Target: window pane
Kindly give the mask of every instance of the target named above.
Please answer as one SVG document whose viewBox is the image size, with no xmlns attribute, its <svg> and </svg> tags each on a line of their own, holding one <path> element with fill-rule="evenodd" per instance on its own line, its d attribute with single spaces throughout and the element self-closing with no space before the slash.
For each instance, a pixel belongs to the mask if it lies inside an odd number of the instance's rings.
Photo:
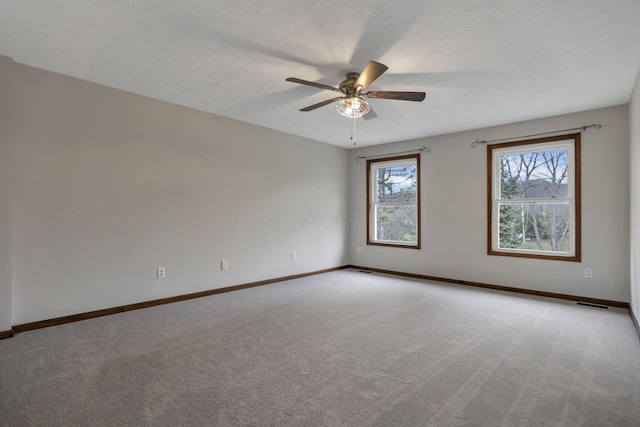
<svg viewBox="0 0 640 427">
<path fill-rule="evenodd" d="M 540 204 L 523 203 L 521 204 L 499 204 L 499 248 L 504 249 L 518 249 L 539 251 L 570 252 L 570 240 L 569 203 Z"/>
<path fill-rule="evenodd" d="M 417 210 L 416 206 L 409 206 L 405 205 L 399 206 L 392 206 L 386 205 L 384 206 L 378 206 L 376 210 L 376 240 L 393 241 L 412 243 L 417 242 L 416 230 L 417 218 Z"/>
<path fill-rule="evenodd" d="M 569 163 L 568 158 L 569 154 L 567 149 L 550 150 L 518 153 L 500 156 L 501 179 L 500 184 L 500 199 L 555 198 L 568 196 Z"/>
<path fill-rule="evenodd" d="M 384 203 L 405 202 L 410 202 L 415 203 L 417 199 L 417 166 L 415 165 L 398 166 L 379 168 L 375 168 L 376 190 L 375 201 Z"/>
<path fill-rule="evenodd" d="M 382 158 L 374 160 L 367 160 L 367 186 L 368 190 L 367 199 L 368 206 L 367 233 L 367 244 L 420 249 L 419 189 L 420 159 L 419 154 Z"/>
<path fill-rule="evenodd" d="M 581 258 L 580 237 L 581 212 L 580 181 L 580 133 L 569 134 L 487 145 L 488 165 L 488 183 L 490 187 L 488 194 L 489 222 L 488 254 L 579 262 Z"/>
</svg>

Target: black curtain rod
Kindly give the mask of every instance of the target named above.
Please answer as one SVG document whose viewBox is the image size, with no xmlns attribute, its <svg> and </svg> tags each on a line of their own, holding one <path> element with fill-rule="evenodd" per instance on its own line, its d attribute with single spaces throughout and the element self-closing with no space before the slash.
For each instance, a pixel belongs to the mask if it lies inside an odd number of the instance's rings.
<svg viewBox="0 0 640 427">
<path fill-rule="evenodd" d="M 376 158 L 381 157 L 385 157 L 393 155 L 404 154 L 418 152 L 424 152 L 422 151 L 430 152 L 430 149 L 424 146 L 421 148 L 412 150 L 397 152 L 384 154 L 368 156 L 357 156 L 355 160 L 357 162 L 361 159 Z"/>
<path fill-rule="evenodd" d="M 479 144 L 486 144 L 496 142 L 508 141 L 525 138 L 555 134 L 572 131 L 578 131 L 576 130 L 584 131 L 590 128 L 600 129 L 603 126 L 599 124 L 593 124 L 580 127 L 561 130 L 540 133 L 528 135 L 507 138 L 503 138 L 490 140 L 477 140 L 470 145 L 475 148 Z"/>
</svg>

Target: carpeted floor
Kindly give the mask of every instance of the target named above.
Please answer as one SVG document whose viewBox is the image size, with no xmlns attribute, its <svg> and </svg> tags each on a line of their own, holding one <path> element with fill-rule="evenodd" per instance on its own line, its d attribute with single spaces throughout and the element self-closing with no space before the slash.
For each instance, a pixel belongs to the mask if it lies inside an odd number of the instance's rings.
<svg viewBox="0 0 640 427">
<path fill-rule="evenodd" d="M 241 426 L 246 425 L 309 426 L 640 426 L 640 343 L 627 310 L 585 307 L 569 302 L 403 278 L 344 270 L 265 286 L 18 334 L 13 338 L 0 341 L 0 426 Z"/>
</svg>

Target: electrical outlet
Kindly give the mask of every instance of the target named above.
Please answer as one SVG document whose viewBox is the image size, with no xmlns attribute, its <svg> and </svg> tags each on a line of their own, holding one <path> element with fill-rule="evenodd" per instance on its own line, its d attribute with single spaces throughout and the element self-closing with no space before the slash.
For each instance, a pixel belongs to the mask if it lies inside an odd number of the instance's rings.
<svg viewBox="0 0 640 427">
<path fill-rule="evenodd" d="M 291 261 L 296 261 L 297 257 L 297 256 L 296 252 L 291 252 Z"/>
<path fill-rule="evenodd" d="M 158 279 L 162 279 L 166 278 L 166 272 L 164 267 L 161 267 L 157 268 L 157 277 Z"/>
<path fill-rule="evenodd" d="M 229 269 L 229 261 L 227 260 L 222 260 L 221 263 L 221 270 L 224 271 L 230 270 Z"/>
<path fill-rule="evenodd" d="M 357 251 L 356 249 L 357 254 L 361 254 L 362 250 L 361 252 L 361 247 L 357 247 Z"/>
<path fill-rule="evenodd" d="M 593 273 L 592 268 L 585 268 L 585 272 L 584 274 L 585 278 L 587 278 L 591 279 L 593 277 Z"/>
</svg>

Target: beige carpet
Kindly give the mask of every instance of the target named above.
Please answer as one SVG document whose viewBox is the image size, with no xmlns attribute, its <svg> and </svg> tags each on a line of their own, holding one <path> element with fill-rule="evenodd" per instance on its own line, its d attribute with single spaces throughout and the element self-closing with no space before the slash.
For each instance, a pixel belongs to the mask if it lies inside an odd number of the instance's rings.
<svg viewBox="0 0 640 427">
<path fill-rule="evenodd" d="M 0 341 L 0 426 L 241 426 L 245 425 L 308 426 L 640 426 L 640 343 L 627 310 L 584 307 L 575 303 L 347 270 L 34 331 Z"/>
</svg>

